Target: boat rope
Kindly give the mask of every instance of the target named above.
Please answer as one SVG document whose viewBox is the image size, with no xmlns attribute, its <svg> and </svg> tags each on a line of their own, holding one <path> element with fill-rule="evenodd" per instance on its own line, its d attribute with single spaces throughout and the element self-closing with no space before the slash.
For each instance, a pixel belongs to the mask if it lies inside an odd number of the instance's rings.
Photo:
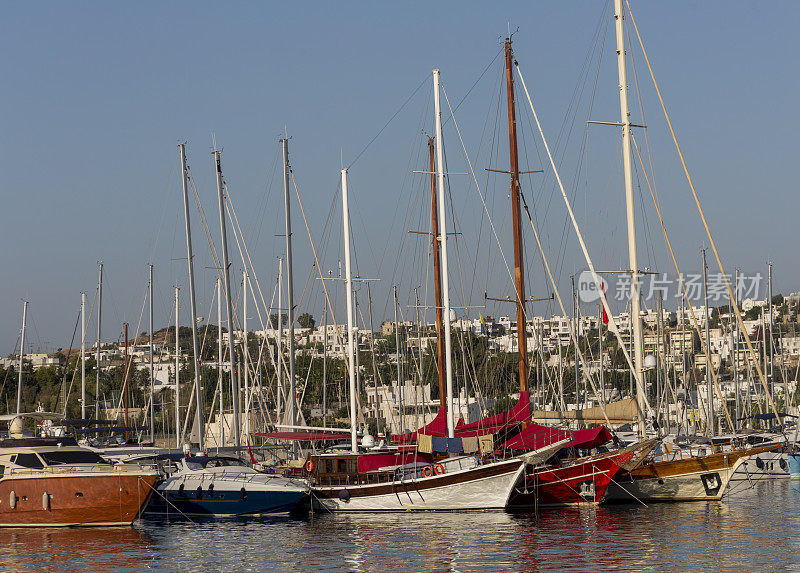
<svg viewBox="0 0 800 573">
<path fill-rule="evenodd" d="M 654 75 L 652 67 L 630 7 L 629 1 L 625 0 L 635 31 L 663 112 L 666 120 L 685 175 L 718 266 L 729 296 L 729 301 L 736 301 L 728 276 L 725 271 L 722 261 L 700 202 L 683 154 L 679 144 L 669 115 L 666 108 L 661 92 Z M 754 365 L 768 401 L 776 417 L 779 418 L 777 408 L 774 402 L 765 377 L 758 359 L 754 358 L 756 354 L 750 337 L 744 325 L 739 305 L 734 302 L 731 306 L 735 312 L 738 323 L 744 335 L 750 358 Z"/>
<path fill-rule="evenodd" d="M 139 475 L 138 481 L 143 483 L 149 487 L 151 491 L 152 491 L 161 497 L 165 502 L 167 504 L 175 509 L 182 516 L 191 522 L 196 523 L 186 514 L 179 509 L 162 494 L 157 489 L 153 487 L 145 481 Z"/>
<path fill-rule="evenodd" d="M 647 504 L 637 497 L 632 493 L 611 477 L 610 479 L 612 483 L 616 484 L 619 488 L 643 506 L 648 508 Z"/>
</svg>

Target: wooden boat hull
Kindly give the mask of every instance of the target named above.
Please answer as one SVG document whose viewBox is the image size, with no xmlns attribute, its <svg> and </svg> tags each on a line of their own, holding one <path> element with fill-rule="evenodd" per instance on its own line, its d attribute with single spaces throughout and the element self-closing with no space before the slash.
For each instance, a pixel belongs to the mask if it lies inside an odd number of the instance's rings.
<svg viewBox="0 0 800 573">
<path fill-rule="evenodd" d="M 664 461 L 644 464 L 628 473 L 618 474 L 608 489 L 607 500 L 617 502 L 632 502 L 636 500 L 657 502 L 718 500 L 722 498 L 735 471 L 751 456 L 777 449 L 781 445 L 773 445 L 745 450 L 737 450 L 712 454 L 707 456 L 669 461 Z"/>
<path fill-rule="evenodd" d="M 39 477 L 10 477 L 0 480 L 0 527 L 101 526 L 130 525 L 139 515 L 151 496 L 159 476 L 155 473 L 118 473 L 110 471 L 103 474 L 76 475 L 72 472 L 62 475 L 50 474 Z"/>
<path fill-rule="evenodd" d="M 524 489 L 518 487 L 512 497 L 509 507 L 516 509 L 533 509 L 537 507 L 594 504 L 599 504 L 604 498 L 612 478 L 634 455 L 640 446 L 636 445 L 620 450 L 578 459 L 560 466 L 551 466 L 527 472 L 524 478 Z"/>
<path fill-rule="evenodd" d="M 525 465 L 520 459 L 512 459 L 478 466 L 474 468 L 427 477 L 385 483 L 345 486 L 322 486 L 313 488 L 314 502 L 325 510 L 337 512 L 420 511 L 464 511 L 501 510 L 505 508 L 515 485 L 521 476 Z"/>
</svg>

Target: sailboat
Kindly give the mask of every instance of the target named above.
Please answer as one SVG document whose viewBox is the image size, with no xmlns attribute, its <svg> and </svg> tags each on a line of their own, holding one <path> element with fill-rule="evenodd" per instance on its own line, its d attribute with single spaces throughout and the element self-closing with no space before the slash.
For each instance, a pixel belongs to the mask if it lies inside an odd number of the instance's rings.
<svg viewBox="0 0 800 573">
<path fill-rule="evenodd" d="M 437 459 L 417 451 L 416 446 L 401 445 L 389 450 L 360 453 L 356 433 L 356 394 L 350 249 L 347 169 L 342 169 L 341 178 L 347 312 L 351 443 L 351 451 L 345 454 L 337 453 L 310 455 L 305 465 L 312 487 L 314 500 L 325 509 L 338 512 L 369 511 L 447 511 L 504 509 L 527 466 L 542 463 L 569 441 L 562 440 L 508 459 L 484 462 L 477 456 L 459 455 Z M 437 300 L 437 305 L 448 318 L 450 309 L 447 264 L 447 246 L 442 129 L 439 92 L 439 69 L 433 71 L 435 113 L 438 192 L 438 241 L 441 247 L 441 300 Z M 447 439 L 461 441 L 455 437 L 451 352 L 450 320 L 445 320 L 443 327 L 444 377 L 440 369 L 440 384 L 445 385 L 440 396 L 446 396 L 437 419 L 446 418 Z M 441 314 L 437 312 L 438 327 L 442 327 Z M 432 197 L 436 185 L 432 181 Z M 438 328 L 441 340 L 442 329 Z"/>
</svg>

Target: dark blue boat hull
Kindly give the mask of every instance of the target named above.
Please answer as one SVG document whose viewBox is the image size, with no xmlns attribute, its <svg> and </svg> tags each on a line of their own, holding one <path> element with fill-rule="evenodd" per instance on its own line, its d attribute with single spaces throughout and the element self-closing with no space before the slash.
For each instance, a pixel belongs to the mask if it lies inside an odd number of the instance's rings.
<svg viewBox="0 0 800 573">
<path fill-rule="evenodd" d="M 289 513 L 296 510 L 307 495 L 303 492 L 270 492 L 248 491 L 243 495 L 241 491 L 227 491 L 221 490 L 211 492 L 205 491 L 199 494 L 195 491 L 178 492 L 174 491 L 160 491 L 153 495 L 145 513 L 150 515 L 195 516 L 238 516 Z"/>
</svg>

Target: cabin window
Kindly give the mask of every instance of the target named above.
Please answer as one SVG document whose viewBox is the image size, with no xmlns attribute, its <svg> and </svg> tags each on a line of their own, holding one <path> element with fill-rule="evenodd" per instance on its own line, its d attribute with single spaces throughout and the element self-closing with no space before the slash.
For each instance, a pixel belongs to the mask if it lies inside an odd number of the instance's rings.
<svg viewBox="0 0 800 573">
<path fill-rule="evenodd" d="M 50 452 L 44 452 L 40 454 L 43 460 L 49 465 L 78 464 L 103 464 L 108 463 L 96 453 L 89 451 L 54 451 Z"/>
<path fill-rule="evenodd" d="M 349 459 L 347 465 L 348 473 L 357 473 L 357 460 L 355 459 Z"/>
<path fill-rule="evenodd" d="M 345 459 L 338 459 L 337 462 L 337 472 L 340 473 L 347 473 L 348 468 L 347 467 L 347 460 Z"/>
<path fill-rule="evenodd" d="M 4 474 L 4 466 L 2 465 L 0 465 L 0 478 L 2 478 Z"/>
<path fill-rule="evenodd" d="M 15 463 L 23 467 L 34 469 L 43 469 L 43 465 L 41 461 L 36 454 L 31 453 L 29 454 L 18 454 Z"/>
<path fill-rule="evenodd" d="M 330 459 L 326 459 L 324 469 L 325 473 L 334 473 L 334 460 Z"/>
</svg>

